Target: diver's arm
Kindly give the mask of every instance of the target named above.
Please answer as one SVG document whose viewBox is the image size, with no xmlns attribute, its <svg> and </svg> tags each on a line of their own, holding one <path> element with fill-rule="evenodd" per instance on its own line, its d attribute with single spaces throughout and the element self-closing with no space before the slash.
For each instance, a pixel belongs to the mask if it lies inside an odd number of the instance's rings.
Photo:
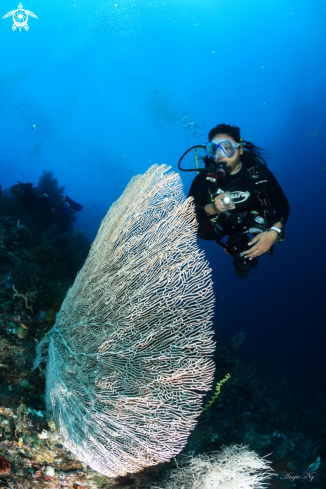
<svg viewBox="0 0 326 489">
<path fill-rule="evenodd" d="M 213 203 L 210 203 L 205 206 L 204 206 L 203 210 L 204 209 L 207 215 L 212 216 L 213 216 L 219 213 L 219 212 L 215 206 L 215 205 L 214 201 Z"/>
<path fill-rule="evenodd" d="M 289 204 L 287 199 L 282 189 L 277 180 L 271 171 L 267 168 L 268 190 L 268 194 L 273 208 L 275 212 L 274 214 L 276 222 L 273 226 L 281 228 L 285 225 L 289 216 L 290 210 Z"/>
<path fill-rule="evenodd" d="M 280 221 L 277 222 L 271 225 L 271 227 L 276 227 L 282 229 L 283 227 L 283 223 Z"/>
<path fill-rule="evenodd" d="M 208 214 L 205 209 L 206 205 L 212 205 L 207 203 L 210 199 L 208 187 L 208 183 L 206 180 L 204 175 L 200 174 L 195 177 L 192 183 L 190 189 L 188 196 L 193 198 L 195 207 L 197 221 L 199 222 L 208 219 Z"/>
</svg>

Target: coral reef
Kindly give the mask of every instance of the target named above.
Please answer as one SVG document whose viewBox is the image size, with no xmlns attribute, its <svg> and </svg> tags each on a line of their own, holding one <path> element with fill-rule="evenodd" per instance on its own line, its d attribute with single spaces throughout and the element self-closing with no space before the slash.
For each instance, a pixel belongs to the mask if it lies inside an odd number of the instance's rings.
<svg viewBox="0 0 326 489">
<path fill-rule="evenodd" d="M 246 444 L 262 457 L 270 454 L 271 466 L 275 472 L 271 484 L 271 489 L 289 489 L 295 485 L 298 489 L 326 488 L 326 397 L 322 387 L 319 395 L 303 389 L 296 391 L 286 377 L 275 377 L 272 372 L 267 376 L 240 361 L 230 339 L 219 338 L 214 356 L 215 370 L 213 391 L 207 392 L 203 406 L 211 401 L 216 384 L 230 372 L 231 376 L 223 385 L 217 398 L 200 416 L 181 454 L 172 461 L 145 468 L 139 472 L 121 477 L 109 478 L 93 470 L 65 448 L 51 413 L 47 412 L 44 399 L 46 381 L 31 369 L 36 355 L 35 348 L 54 324 L 62 303 L 87 257 L 89 245 L 83 234 L 72 229 L 63 231 L 58 223 L 52 223 L 41 231 L 35 214 L 24 212 L 18 216 L 15 198 L 7 191 L 2 191 L 0 206 L 0 458 L 10 470 L 0 474 L 0 488 L 23 489 L 123 489 L 147 489 L 164 481 L 171 482 L 170 476 L 183 461 L 182 454 L 196 457 L 220 450 L 223 445 Z M 25 299 L 19 295 L 32 298 L 33 312 L 27 308 Z M 13 284 L 18 294 L 14 297 Z M 227 327 L 222 332 L 227 335 Z M 220 332 L 216 324 L 215 331 Z"/>
</svg>

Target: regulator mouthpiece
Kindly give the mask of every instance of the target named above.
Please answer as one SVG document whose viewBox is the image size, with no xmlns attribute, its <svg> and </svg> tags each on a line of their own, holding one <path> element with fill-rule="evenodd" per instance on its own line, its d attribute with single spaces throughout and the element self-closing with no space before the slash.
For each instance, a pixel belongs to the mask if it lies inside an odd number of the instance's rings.
<svg viewBox="0 0 326 489">
<path fill-rule="evenodd" d="M 231 172 L 231 168 L 227 166 L 227 164 L 226 162 L 214 163 L 216 175 L 221 179 L 222 178 L 226 178 Z"/>
</svg>

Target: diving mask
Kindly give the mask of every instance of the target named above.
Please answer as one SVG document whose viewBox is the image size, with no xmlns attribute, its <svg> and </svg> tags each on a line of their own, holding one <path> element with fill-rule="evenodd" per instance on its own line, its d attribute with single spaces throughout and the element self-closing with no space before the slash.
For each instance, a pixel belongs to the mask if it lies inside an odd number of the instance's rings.
<svg viewBox="0 0 326 489">
<path fill-rule="evenodd" d="M 224 139 L 222 140 L 218 140 L 209 142 L 204 145 L 205 150 L 208 156 L 212 158 L 228 157 L 232 157 L 235 153 L 236 149 L 246 144 L 243 142 L 239 143 L 235 143 L 229 140 Z"/>
</svg>

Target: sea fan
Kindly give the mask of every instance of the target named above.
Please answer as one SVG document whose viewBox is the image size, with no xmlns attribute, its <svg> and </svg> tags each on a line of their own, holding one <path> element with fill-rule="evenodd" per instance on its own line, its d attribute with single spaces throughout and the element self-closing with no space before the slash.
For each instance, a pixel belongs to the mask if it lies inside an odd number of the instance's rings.
<svg viewBox="0 0 326 489">
<path fill-rule="evenodd" d="M 48 352 L 46 372 L 46 395 L 47 409 L 52 412 L 66 447 L 95 470 L 111 477 L 139 471 L 144 467 L 168 460 L 183 448 L 201 410 L 202 396 L 211 388 L 214 368 L 211 358 L 214 348 L 211 325 L 214 301 L 210 269 L 196 243 L 196 223 L 193 202 L 184 198 L 180 177 L 165 166 L 154 165 L 145 174 L 134 177 L 121 196 L 111 207 L 103 221 L 85 264 L 65 298 L 55 325 L 40 344 L 34 368 L 38 366 Z"/>
</svg>

